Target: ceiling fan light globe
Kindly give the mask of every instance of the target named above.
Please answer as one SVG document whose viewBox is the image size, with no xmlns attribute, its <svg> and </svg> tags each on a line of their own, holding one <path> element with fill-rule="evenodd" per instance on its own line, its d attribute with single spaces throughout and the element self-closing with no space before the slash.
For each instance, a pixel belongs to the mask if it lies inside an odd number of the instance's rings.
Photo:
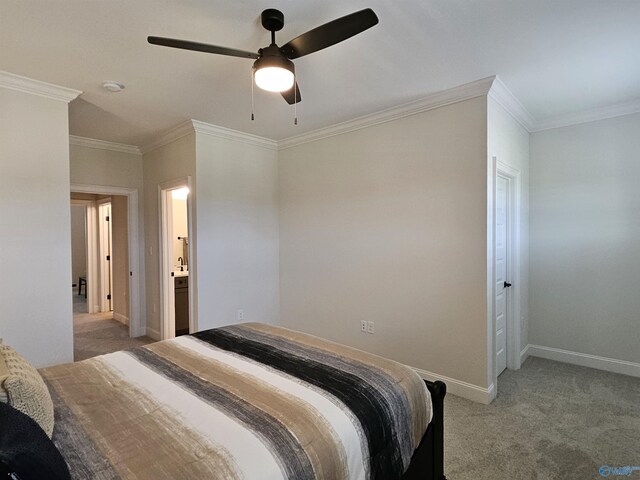
<svg viewBox="0 0 640 480">
<path fill-rule="evenodd" d="M 282 92 L 291 89 L 294 83 L 294 74 L 289 70 L 284 68 L 273 66 L 266 67 L 260 68 L 255 71 L 255 79 L 256 85 L 262 89 L 273 92 Z"/>
</svg>

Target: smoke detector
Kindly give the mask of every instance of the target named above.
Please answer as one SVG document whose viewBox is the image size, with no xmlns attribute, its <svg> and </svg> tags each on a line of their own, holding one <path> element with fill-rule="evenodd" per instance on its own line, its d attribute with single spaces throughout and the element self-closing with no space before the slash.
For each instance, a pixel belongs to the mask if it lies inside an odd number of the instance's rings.
<svg viewBox="0 0 640 480">
<path fill-rule="evenodd" d="M 102 83 L 102 87 L 108 91 L 116 93 L 121 91 L 126 87 L 122 84 L 117 82 L 111 81 L 106 81 Z"/>
</svg>

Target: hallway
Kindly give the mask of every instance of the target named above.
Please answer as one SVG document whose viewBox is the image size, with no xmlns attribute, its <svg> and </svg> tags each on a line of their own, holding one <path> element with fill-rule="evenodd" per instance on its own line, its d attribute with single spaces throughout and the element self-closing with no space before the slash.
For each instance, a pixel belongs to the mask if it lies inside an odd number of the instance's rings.
<svg viewBox="0 0 640 480">
<path fill-rule="evenodd" d="M 86 300 L 84 296 L 78 295 L 76 290 L 73 295 L 73 301 L 74 361 L 84 360 L 99 355 L 132 348 L 152 343 L 154 340 L 146 336 L 130 339 L 128 327 L 113 319 L 112 312 L 92 314 L 87 314 Z"/>
</svg>

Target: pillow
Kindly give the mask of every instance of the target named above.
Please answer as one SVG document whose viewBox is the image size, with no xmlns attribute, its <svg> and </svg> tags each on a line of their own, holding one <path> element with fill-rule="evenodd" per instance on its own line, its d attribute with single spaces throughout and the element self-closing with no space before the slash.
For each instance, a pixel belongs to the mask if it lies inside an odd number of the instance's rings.
<svg viewBox="0 0 640 480">
<path fill-rule="evenodd" d="M 8 404 L 32 418 L 44 431 L 50 438 L 53 431 L 54 419 L 53 403 L 46 385 L 36 369 L 23 357 L 10 347 L 5 345 L 0 345 L 0 357 L 2 357 L 6 367 L 7 373 L 1 385 L 8 398 Z"/>
<path fill-rule="evenodd" d="M 70 480 L 70 474 L 64 459 L 53 443 L 39 426 L 31 418 L 9 405 L 0 403 L 0 478 L 19 478 L 23 480 Z"/>
<path fill-rule="evenodd" d="M 4 355 L 0 354 L 0 402 L 4 403 L 8 403 L 8 397 L 6 392 L 3 387 L 4 380 L 9 376 L 8 369 L 4 360 Z M 1 349 L 1 344 L 0 347 Z"/>
</svg>

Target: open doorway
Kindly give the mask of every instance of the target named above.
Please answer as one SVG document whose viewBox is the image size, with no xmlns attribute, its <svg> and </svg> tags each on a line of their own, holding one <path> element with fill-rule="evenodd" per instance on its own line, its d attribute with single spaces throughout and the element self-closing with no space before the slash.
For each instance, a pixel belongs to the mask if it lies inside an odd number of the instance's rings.
<svg viewBox="0 0 640 480">
<path fill-rule="evenodd" d="M 85 191 L 80 192 L 71 191 L 72 281 L 73 297 L 74 360 L 78 361 L 102 354 L 129 348 L 151 342 L 149 337 L 133 338 L 132 331 L 131 279 L 133 274 L 130 259 L 132 243 L 129 226 L 129 196 Z"/>
<path fill-rule="evenodd" d="M 498 376 L 506 369 L 516 370 L 520 368 L 521 323 L 520 312 L 520 231 L 520 172 L 512 167 L 493 158 L 495 163 L 494 184 L 494 237 L 493 241 L 494 263 L 493 275 L 494 283 L 492 291 L 494 298 L 493 308 L 494 314 L 493 324 L 494 370 L 494 382 L 497 382 Z"/>
<path fill-rule="evenodd" d="M 191 235 L 191 222 L 190 218 L 191 208 L 189 177 L 160 184 L 160 208 L 161 216 L 160 241 L 161 309 L 161 338 L 166 339 L 195 332 L 192 311 L 192 299 L 193 295 L 191 273 L 192 246 L 190 241 Z"/>
</svg>

